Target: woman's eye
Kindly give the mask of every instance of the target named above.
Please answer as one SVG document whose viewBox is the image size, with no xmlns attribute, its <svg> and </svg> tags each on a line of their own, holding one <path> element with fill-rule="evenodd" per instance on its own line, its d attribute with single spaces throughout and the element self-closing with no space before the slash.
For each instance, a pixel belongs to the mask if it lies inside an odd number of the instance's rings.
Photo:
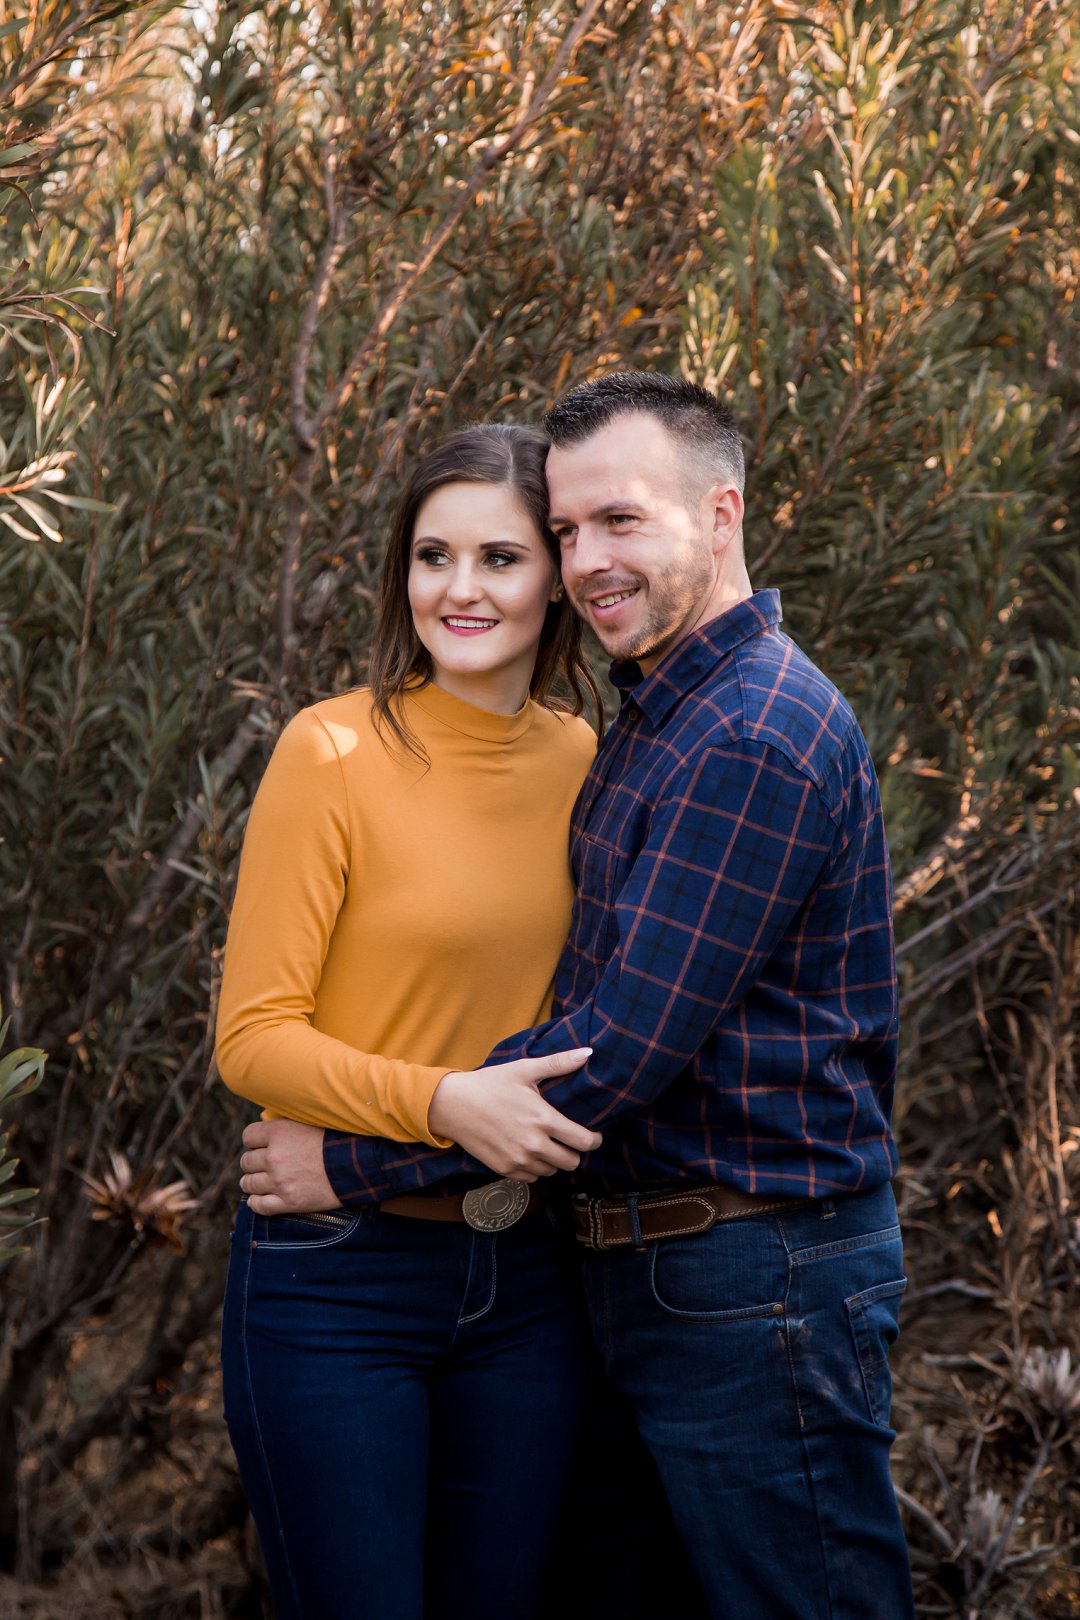
<svg viewBox="0 0 1080 1620">
<path fill-rule="evenodd" d="M 417 552 L 417 560 L 423 563 L 431 565 L 439 565 L 447 560 L 447 554 L 441 549 L 434 547 L 426 547 Z"/>
<path fill-rule="evenodd" d="M 518 559 L 513 553 L 497 551 L 494 551 L 487 554 L 487 561 L 500 568 L 508 565 L 512 565 L 516 563 Z"/>
</svg>

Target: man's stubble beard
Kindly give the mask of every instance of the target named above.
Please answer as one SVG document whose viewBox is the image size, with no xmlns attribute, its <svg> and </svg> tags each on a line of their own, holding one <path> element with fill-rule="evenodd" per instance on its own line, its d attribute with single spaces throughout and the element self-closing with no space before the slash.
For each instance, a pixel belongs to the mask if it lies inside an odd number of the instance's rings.
<svg viewBox="0 0 1080 1620">
<path fill-rule="evenodd" d="M 675 565 L 649 583 L 642 580 L 640 588 L 647 593 L 646 615 L 643 624 L 620 644 L 611 644 L 597 633 L 609 656 L 615 660 L 657 659 L 665 654 L 693 625 L 694 620 L 711 591 L 715 578 L 711 554 L 707 556 L 694 556 L 692 566 Z"/>
</svg>

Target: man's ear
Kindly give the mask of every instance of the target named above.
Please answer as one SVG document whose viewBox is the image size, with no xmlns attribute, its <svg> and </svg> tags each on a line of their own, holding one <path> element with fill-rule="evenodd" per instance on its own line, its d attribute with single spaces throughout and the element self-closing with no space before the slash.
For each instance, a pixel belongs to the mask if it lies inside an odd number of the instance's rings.
<svg viewBox="0 0 1080 1620">
<path fill-rule="evenodd" d="M 741 534 L 744 511 L 744 502 L 742 494 L 734 484 L 718 483 L 710 488 L 705 497 L 714 552 L 720 552 Z"/>
</svg>

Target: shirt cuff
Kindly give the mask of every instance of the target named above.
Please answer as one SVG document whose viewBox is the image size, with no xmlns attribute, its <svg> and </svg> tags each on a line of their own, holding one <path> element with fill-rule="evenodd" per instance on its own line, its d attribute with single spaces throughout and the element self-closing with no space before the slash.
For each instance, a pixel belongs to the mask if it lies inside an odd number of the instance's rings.
<svg viewBox="0 0 1080 1620">
<path fill-rule="evenodd" d="M 328 1129 L 323 1132 L 323 1163 L 328 1180 L 343 1207 L 359 1207 L 376 1202 L 388 1195 L 379 1155 L 382 1139 L 361 1137 Z"/>
</svg>

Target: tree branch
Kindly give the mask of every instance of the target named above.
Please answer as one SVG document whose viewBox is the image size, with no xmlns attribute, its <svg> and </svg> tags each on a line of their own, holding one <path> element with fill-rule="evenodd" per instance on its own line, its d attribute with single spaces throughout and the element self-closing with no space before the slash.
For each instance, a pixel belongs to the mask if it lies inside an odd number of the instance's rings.
<svg viewBox="0 0 1080 1620">
<path fill-rule="evenodd" d="M 178 822 L 138 900 L 127 915 L 115 941 L 111 964 L 87 996 L 82 1006 L 58 1017 L 52 1025 L 36 1035 L 36 1042 L 50 1053 L 57 1053 L 105 1008 L 119 992 L 127 989 L 133 967 L 145 953 L 160 924 L 177 863 L 185 860 L 204 825 L 205 795 L 199 794 Z M 216 767 L 216 784 L 220 790 L 229 784 L 239 771 L 263 730 L 251 717 L 242 723 Z"/>
<path fill-rule="evenodd" d="M 519 116 L 508 133 L 490 144 L 481 156 L 471 176 L 408 270 L 404 271 L 378 311 L 367 333 L 352 355 L 334 389 L 322 403 L 314 421 L 319 433 L 347 402 L 371 353 L 392 327 L 411 292 L 436 259 L 464 217 L 491 171 L 518 146 L 536 125 L 580 41 L 588 29 L 603 0 L 588 0 L 563 42 L 552 65 L 536 91 L 525 96 Z"/>
<path fill-rule="evenodd" d="M 576 49 L 600 7 L 602 0 L 588 0 L 564 39 L 551 66 L 536 90 L 527 84 L 519 115 L 508 132 L 488 145 L 461 190 L 412 263 L 399 276 L 335 384 L 310 419 L 306 410 L 306 378 L 321 313 L 344 247 L 332 228 L 302 325 L 292 381 L 293 430 L 300 444 L 300 455 L 289 484 L 286 521 L 279 579 L 278 613 L 281 679 L 288 680 L 296 654 L 295 591 L 300 562 L 303 533 L 315 476 L 317 451 L 323 432 L 349 400 L 369 359 L 395 324 L 411 293 L 439 256 L 472 205 L 489 174 L 520 145 L 538 123 Z"/>
</svg>

